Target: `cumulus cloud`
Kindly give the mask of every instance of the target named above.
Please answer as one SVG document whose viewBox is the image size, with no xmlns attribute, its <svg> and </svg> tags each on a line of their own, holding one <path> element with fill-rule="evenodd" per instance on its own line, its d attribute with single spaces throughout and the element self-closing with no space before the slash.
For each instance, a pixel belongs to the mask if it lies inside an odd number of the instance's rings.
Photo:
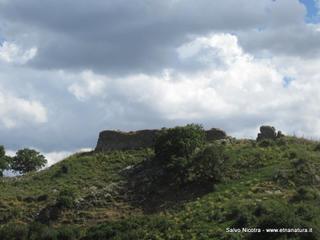
<svg viewBox="0 0 320 240">
<path fill-rule="evenodd" d="M 47 110 L 40 102 L 32 100 L 27 100 L 22 98 L 16 97 L 8 93 L 4 93 L 2 89 L 0 89 L 0 113 L 1 117 L 0 122 L 4 127 L 9 128 L 14 128 L 20 125 L 28 124 L 33 123 L 45 123 L 47 120 Z"/>
<path fill-rule="evenodd" d="M 112 86 L 109 82 L 109 89 L 104 92 L 114 98 L 114 96 L 121 96 L 117 100 L 136 102 L 156 111 L 160 115 L 169 119 L 201 119 L 203 118 L 236 115 L 246 110 L 249 112 L 257 114 L 263 113 L 266 109 L 272 107 L 278 99 L 272 99 L 274 92 L 280 93 L 287 90 L 283 88 L 282 76 L 268 61 L 256 59 L 252 56 L 243 52 L 238 43 L 236 36 L 229 34 L 214 34 L 212 35 L 200 37 L 177 48 L 179 55 L 183 60 L 192 59 L 192 61 L 204 61 L 207 67 L 193 73 L 186 73 L 171 69 L 164 70 L 161 75 L 150 75 L 144 74 L 132 75 L 117 79 L 113 79 Z M 89 84 L 95 85 L 96 81 L 96 77 L 91 73 L 91 78 L 86 79 L 86 84 L 83 89 L 87 89 Z M 104 82 L 111 78 L 105 77 Z M 215 65 L 217 61 L 221 65 Z M 270 101 L 264 101 L 267 97 Z"/>
<path fill-rule="evenodd" d="M 26 50 L 24 50 L 20 47 L 14 43 L 11 43 L 6 41 L 5 40 L 0 47 L 0 60 L 10 63 L 24 64 L 35 57 L 37 53 L 37 48 L 34 47 Z"/>
<path fill-rule="evenodd" d="M 85 71 L 80 74 L 80 80 L 76 82 L 75 82 L 70 86 L 69 86 L 68 90 L 73 94 L 81 101 L 83 101 L 93 96 L 97 96 L 102 94 L 104 92 L 106 85 L 107 80 L 104 76 L 100 76 L 95 74 L 91 71 Z"/>
<path fill-rule="evenodd" d="M 100 81 L 108 81 L 108 87 L 101 97 L 118 102 L 120 106 L 125 106 L 129 103 L 135 103 L 145 110 L 170 121 L 190 121 L 205 122 L 210 128 L 210 121 L 222 124 L 231 130 L 237 132 L 236 128 L 243 130 L 238 135 L 247 134 L 253 136 L 259 124 L 266 122 L 274 124 L 292 133 L 294 130 L 297 134 L 303 127 L 307 131 L 308 127 L 303 126 L 307 122 L 314 121 L 313 130 L 307 133 L 313 135 L 320 133 L 320 129 L 316 127 L 319 121 L 314 116 L 314 111 L 317 107 L 316 100 L 312 97 L 306 99 L 306 96 L 314 96 L 312 87 L 317 86 L 316 80 L 319 76 L 316 72 L 316 68 L 320 66 L 318 61 L 310 60 L 310 64 L 303 64 L 295 58 L 286 58 L 263 59 L 257 58 L 243 51 L 235 35 L 227 34 L 213 34 L 199 37 L 176 48 L 183 61 L 190 59 L 205 62 L 206 67 L 192 73 L 187 73 L 172 69 L 166 69 L 159 75 L 140 74 L 114 79 L 111 84 L 109 76 L 105 76 L 104 80 L 100 75 Z M 290 77 L 296 80 L 289 84 L 285 84 L 285 77 Z M 92 84 L 96 82 L 96 77 L 91 73 Z M 301 116 L 292 119 L 298 110 Z M 309 66 L 304 68 L 299 67 L 299 64 Z M 303 107 L 307 103 L 310 109 Z M 105 108 L 111 107 L 106 103 Z M 294 66 L 290 66 L 289 59 Z M 233 122 L 238 122 L 235 127 Z M 310 74 L 306 73 L 309 68 Z M 286 125 L 290 121 L 290 126 Z"/>
<path fill-rule="evenodd" d="M 3 28 L 4 34 L 17 38 L 22 38 L 27 42 L 35 43 L 40 48 L 37 58 L 32 61 L 32 66 L 45 69 L 49 68 L 75 70 L 91 69 L 96 72 L 102 72 L 110 74 L 145 73 L 158 72 L 165 68 L 173 67 L 178 64 L 175 48 L 185 42 L 190 35 L 203 35 L 212 32 L 232 32 L 236 33 L 256 29 L 279 29 L 278 33 L 281 34 L 281 29 L 289 29 L 299 25 L 305 31 L 304 17 L 306 13 L 304 6 L 297 0 L 283 0 L 279 1 L 265 0 L 226 0 L 222 1 L 201 0 L 196 3 L 192 0 L 176 1 L 169 0 L 157 1 L 133 0 L 129 2 L 116 0 L 105 2 L 93 0 L 89 4 L 84 0 L 75 1 L 69 0 L 65 1 L 57 0 L 42 1 L 32 0 L 28 1 L 12 0 L 2 4 L 0 11 L 0 16 L 5 24 Z M 289 41 L 295 50 L 303 46 L 302 41 L 296 41 L 292 36 Z M 277 42 L 278 49 L 285 48 L 288 43 L 283 35 L 283 40 Z M 269 46 L 262 37 L 255 40 L 265 48 L 269 50 Z M 274 34 L 270 31 L 270 49 L 273 50 L 275 45 Z M 320 49 L 320 44 L 313 43 L 313 49 Z M 311 42 L 316 41 L 318 37 L 312 37 Z M 55 12 L 59 12 L 59 17 L 56 16 Z M 310 41 L 307 36 L 304 41 Z M 249 42 L 246 46 L 250 47 Z"/>
</svg>

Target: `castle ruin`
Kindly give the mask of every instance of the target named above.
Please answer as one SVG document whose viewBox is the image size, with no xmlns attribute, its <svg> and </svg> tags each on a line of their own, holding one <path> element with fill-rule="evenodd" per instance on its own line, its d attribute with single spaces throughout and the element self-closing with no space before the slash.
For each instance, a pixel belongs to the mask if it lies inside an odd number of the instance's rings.
<svg viewBox="0 0 320 240">
<path fill-rule="evenodd" d="M 127 132 L 107 130 L 100 132 L 99 137 L 95 151 L 123 150 L 131 149 L 148 148 L 153 147 L 156 136 L 161 130 L 143 130 Z M 228 136 L 226 134 L 222 129 L 213 128 L 212 129 L 205 131 L 206 135 L 206 140 L 209 141 L 224 139 Z"/>
</svg>

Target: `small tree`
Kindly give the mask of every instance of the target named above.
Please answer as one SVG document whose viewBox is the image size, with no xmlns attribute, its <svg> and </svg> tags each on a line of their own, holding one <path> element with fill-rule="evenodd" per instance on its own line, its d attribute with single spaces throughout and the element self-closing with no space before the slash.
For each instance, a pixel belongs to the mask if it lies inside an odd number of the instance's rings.
<svg viewBox="0 0 320 240">
<path fill-rule="evenodd" d="M 205 142 L 205 132 L 202 126 L 195 124 L 190 124 L 183 127 L 177 127 L 169 129 L 163 129 L 157 137 L 155 143 L 155 150 L 156 158 L 164 162 L 169 161 L 174 157 L 177 158 L 183 157 L 184 158 L 190 159 L 190 158 L 197 148 L 199 148 L 203 146 Z"/>
<path fill-rule="evenodd" d="M 177 127 L 169 129 L 163 129 L 157 137 L 155 143 L 155 157 L 158 162 L 171 174 L 182 182 L 184 182 L 186 175 L 187 169 L 189 165 L 192 158 L 193 154 L 205 144 L 205 132 L 201 125 L 191 124 L 183 127 Z"/>
<path fill-rule="evenodd" d="M 9 168 L 10 163 L 11 159 L 10 157 L 5 155 L 5 150 L 3 146 L 0 146 L 0 177 L 3 176 L 3 171 Z"/>
<path fill-rule="evenodd" d="M 27 172 L 39 170 L 40 168 L 44 167 L 47 162 L 47 161 L 44 156 L 35 150 L 24 148 L 26 149 L 19 150 L 16 154 L 16 155 L 12 160 L 12 162 L 11 166 L 12 170 L 22 173 L 27 173 Z"/>
<path fill-rule="evenodd" d="M 222 180 L 224 178 L 227 167 L 227 161 L 228 157 L 227 157 L 224 145 L 219 144 L 215 143 L 205 148 L 200 152 L 196 154 L 196 155 L 193 159 L 192 165 L 190 169 L 190 174 L 192 179 L 195 180 L 215 182 Z"/>
</svg>

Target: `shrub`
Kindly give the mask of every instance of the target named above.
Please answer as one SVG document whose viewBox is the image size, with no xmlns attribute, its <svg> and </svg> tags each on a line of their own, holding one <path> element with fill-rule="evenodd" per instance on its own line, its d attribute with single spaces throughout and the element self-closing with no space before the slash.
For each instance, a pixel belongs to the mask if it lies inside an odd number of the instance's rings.
<svg viewBox="0 0 320 240">
<path fill-rule="evenodd" d="M 42 230 L 38 239 L 43 240 L 61 240 L 58 238 L 58 234 L 56 230 L 52 228 L 46 227 L 45 226 Z"/>
<path fill-rule="evenodd" d="M 111 221 L 95 226 L 89 229 L 84 240 L 94 240 L 117 239 L 132 240 L 155 239 L 168 239 L 168 233 L 170 229 L 174 228 L 173 223 L 162 217 L 132 217 L 130 218 L 113 222 Z M 169 239 L 175 239 L 174 237 Z"/>
<path fill-rule="evenodd" d="M 55 221 L 58 220 L 61 215 L 62 210 L 58 207 L 55 205 L 48 205 L 40 211 L 36 218 L 36 222 L 37 221 L 44 224 L 50 224 L 50 223 Z"/>
<path fill-rule="evenodd" d="M 5 155 L 5 151 L 4 147 L 0 145 L 0 177 L 3 176 L 3 171 L 9 168 L 12 158 L 8 156 Z"/>
<path fill-rule="evenodd" d="M 199 148 L 203 146 L 205 142 L 205 132 L 200 125 L 191 124 L 183 127 L 177 127 L 170 129 L 163 129 L 157 137 L 155 143 L 155 150 L 156 158 L 162 162 L 169 165 L 172 159 L 183 158 L 190 159 L 193 154 L 197 148 Z"/>
<path fill-rule="evenodd" d="M 56 206 L 62 209 L 64 208 L 68 209 L 74 207 L 76 196 L 73 190 L 69 189 L 65 189 L 60 192 L 58 197 L 57 199 Z"/>
<path fill-rule="evenodd" d="M 260 141 L 259 142 L 259 146 L 262 147 L 270 147 L 275 145 L 275 142 L 273 140 L 269 139 L 264 139 Z"/>
<path fill-rule="evenodd" d="M 220 144 L 213 144 L 203 149 L 201 152 L 200 152 L 195 155 L 192 162 L 192 166 L 190 172 L 191 177 L 195 180 L 206 181 L 219 181 L 223 179 L 226 168 L 226 160 L 228 159 L 225 150 L 225 146 Z"/>
<path fill-rule="evenodd" d="M 301 211 L 301 207 L 297 209 L 297 211 L 288 205 L 282 202 L 271 200 L 272 201 L 267 201 L 258 205 L 255 211 L 255 215 L 259 217 L 257 221 L 256 227 L 262 229 L 277 229 L 286 228 L 290 229 L 299 228 L 308 228 L 313 227 L 310 223 L 313 221 L 305 222 L 304 217 L 305 212 Z M 315 227 L 313 233 L 268 233 L 264 232 L 260 233 L 254 233 L 250 235 L 249 239 L 260 239 L 264 240 L 271 239 L 269 240 L 278 239 L 318 239 L 318 227 Z"/>
<path fill-rule="evenodd" d="M 316 190 L 309 187 L 301 186 L 303 187 L 299 187 L 296 193 L 293 197 L 292 200 L 297 201 L 305 201 L 314 200 L 318 198 L 319 197 L 319 193 Z"/>
<path fill-rule="evenodd" d="M 27 225 L 20 223 L 10 223 L 0 227 L 0 239 L 3 240 L 27 240 L 28 238 L 28 229 Z"/>
<path fill-rule="evenodd" d="M 192 157 L 197 150 L 204 146 L 205 142 L 205 132 L 200 125 L 191 124 L 183 127 L 177 127 L 170 129 L 162 129 L 161 133 L 157 137 L 155 143 L 155 158 L 166 171 L 167 175 L 181 183 L 185 182 L 188 173 L 188 169 L 192 160 Z"/>
<path fill-rule="evenodd" d="M 320 151 L 320 143 L 319 143 L 315 146 L 314 151 Z"/>
<path fill-rule="evenodd" d="M 60 240 L 74 240 L 79 239 L 80 235 L 80 232 L 78 228 L 71 226 L 63 226 L 57 230 L 58 232 L 58 237 L 56 237 Z"/>
</svg>

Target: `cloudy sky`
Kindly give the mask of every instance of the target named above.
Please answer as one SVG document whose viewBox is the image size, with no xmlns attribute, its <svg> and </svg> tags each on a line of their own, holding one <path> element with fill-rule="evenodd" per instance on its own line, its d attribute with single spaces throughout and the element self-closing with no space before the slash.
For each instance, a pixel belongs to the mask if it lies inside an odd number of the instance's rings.
<svg viewBox="0 0 320 240">
<path fill-rule="evenodd" d="M 131 130 L 174 126 L 193 122 L 203 124 L 206 128 L 217 127 L 225 129 L 228 134 L 239 137 L 255 137 L 260 124 L 271 124 L 287 133 L 320 139 L 320 0 L 226 0 L 222 1 L 202 0 L 193 1 L 189 0 L 110 0 L 106 1 L 96 0 L 0 0 L 0 141 L 7 149 L 14 151 L 23 147 L 33 147 L 56 158 L 76 150 L 95 146 L 99 131 L 106 129 Z"/>
</svg>

